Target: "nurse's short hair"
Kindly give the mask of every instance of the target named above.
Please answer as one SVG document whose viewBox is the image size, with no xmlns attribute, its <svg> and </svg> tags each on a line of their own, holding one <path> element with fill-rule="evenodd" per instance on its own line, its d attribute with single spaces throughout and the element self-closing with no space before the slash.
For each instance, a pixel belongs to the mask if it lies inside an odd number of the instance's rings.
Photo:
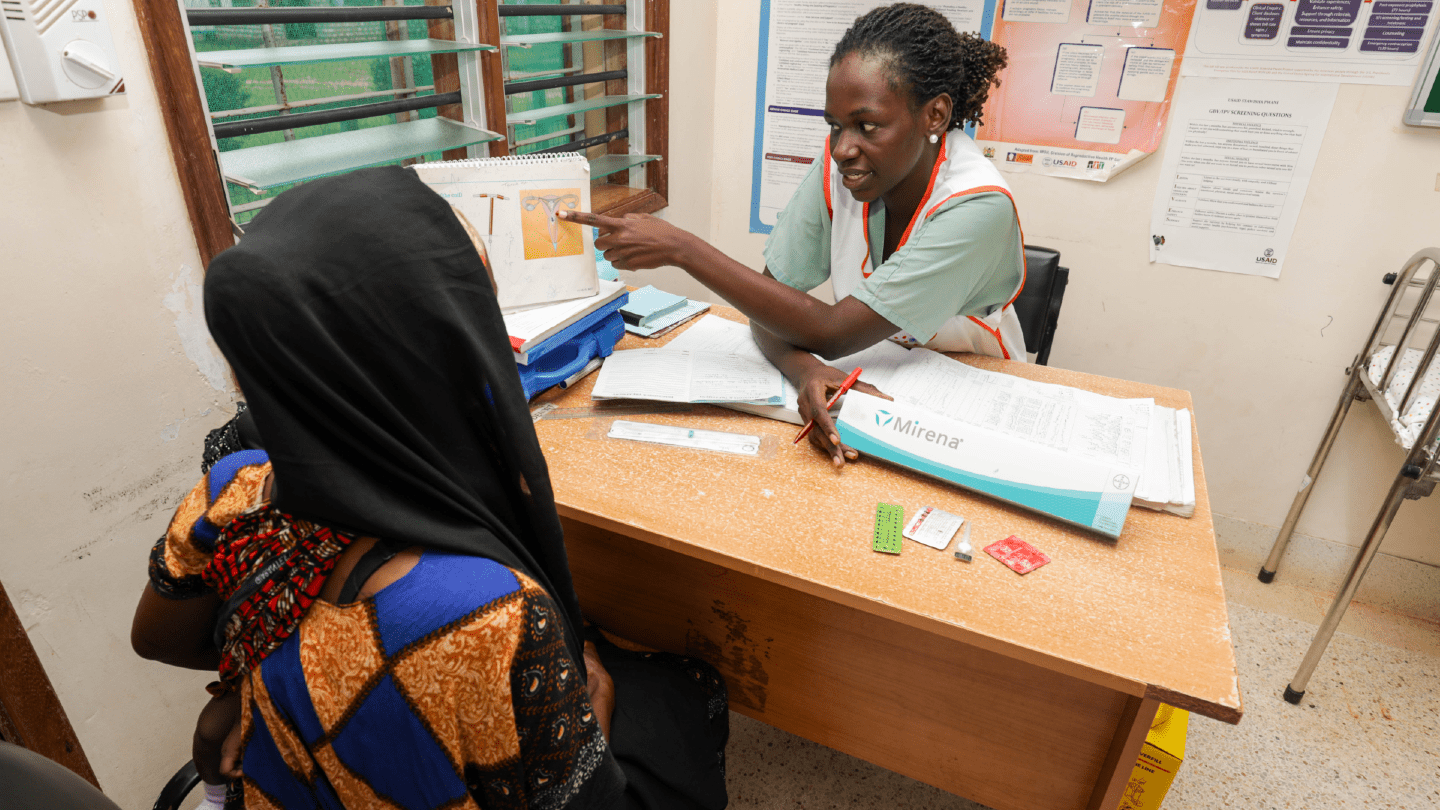
<svg viewBox="0 0 1440 810">
<path fill-rule="evenodd" d="M 943 15 L 931 8 L 913 3 L 896 3 L 876 8 L 857 18 L 838 43 L 830 60 L 831 68 L 851 53 L 881 61 L 891 72 L 891 87 L 906 94 L 912 110 L 943 93 L 950 96 L 954 107 L 949 128 L 959 128 L 970 122 L 980 124 L 990 88 L 999 84 L 998 74 L 1007 64 L 1006 49 L 971 33 L 959 33 Z"/>
</svg>

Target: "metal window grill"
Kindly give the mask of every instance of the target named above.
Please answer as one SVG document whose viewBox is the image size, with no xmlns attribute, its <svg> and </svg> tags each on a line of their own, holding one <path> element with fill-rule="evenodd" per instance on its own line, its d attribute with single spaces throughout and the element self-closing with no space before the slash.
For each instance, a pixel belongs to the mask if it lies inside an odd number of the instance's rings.
<svg viewBox="0 0 1440 810">
<path fill-rule="evenodd" d="M 593 179 L 620 176 L 632 187 L 643 188 L 643 165 L 659 156 L 643 154 L 645 100 L 659 96 L 644 93 L 644 45 L 644 0 L 608 4 L 504 2 L 493 9 L 501 20 L 500 46 L 506 121 L 486 122 L 480 53 L 495 47 L 480 42 L 478 15 L 488 10 L 471 1 L 439 6 L 419 0 L 280 0 L 182 0 L 232 219 L 243 225 L 276 194 L 300 182 L 369 165 L 439 159 L 444 151 L 465 147 L 475 157 L 484 143 L 504 139 L 515 152 L 580 151 L 591 158 Z M 458 92 L 436 93 L 430 55 L 456 55 L 461 82 Z M 458 121 L 436 114 L 441 107 L 462 111 Z M 436 22 L 453 26 L 453 40 Z"/>
<path fill-rule="evenodd" d="M 644 31 L 644 0 L 605 4 L 581 3 L 560 4 L 512 0 L 498 7 L 504 32 L 501 39 L 509 143 L 517 153 L 583 151 L 591 158 L 593 180 L 624 173 L 626 186 L 643 188 L 643 165 L 659 157 L 645 154 L 645 101 L 660 96 L 646 93 L 644 39 L 659 34 Z"/>
</svg>

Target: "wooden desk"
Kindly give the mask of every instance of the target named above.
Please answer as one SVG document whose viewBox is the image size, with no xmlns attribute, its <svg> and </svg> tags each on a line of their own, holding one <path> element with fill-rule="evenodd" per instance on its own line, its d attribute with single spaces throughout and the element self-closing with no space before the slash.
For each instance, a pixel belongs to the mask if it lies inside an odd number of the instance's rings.
<svg viewBox="0 0 1440 810">
<path fill-rule="evenodd" d="M 761 458 L 604 439 L 607 418 L 546 419 L 537 423 L 563 521 L 576 586 L 586 615 L 629 640 L 710 660 L 728 679 L 732 708 L 746 715 L 1000 810 L 1115 809 L 1159 701 L 1233 724 L 1241 720 L 1242 706 L 1198 441 L 1193 446 L 1198 509 L 1190 519 L 1133 507 L 1118 544 L 879 461 L 863 460 L 837 472 L 809 443 L 793 446 L 796 427 L 707 405 L 688 413 L 625 417 L 650 422 L 762 435 Z M 929 504 L 973 520 L 974 563 L 907 541 L 899 557 L 871 552 L 870 535 L 877 501 L 901 504 L 909 515 Z M 1150 397 L 1169 407 L 1192 407 L 1188 392 L 966 355 L 970 365 L 1123 397 Z M 983 553 L 982 547 L 1016 533 L 1050 554 L 1053 562 L 1022 578 Z M 564 407 L 589 406 L 594 376 L 568 391 L 552 390 L 536 400 Z M 620 349 L 663 344 L 627 337 Z"/>
</svg>

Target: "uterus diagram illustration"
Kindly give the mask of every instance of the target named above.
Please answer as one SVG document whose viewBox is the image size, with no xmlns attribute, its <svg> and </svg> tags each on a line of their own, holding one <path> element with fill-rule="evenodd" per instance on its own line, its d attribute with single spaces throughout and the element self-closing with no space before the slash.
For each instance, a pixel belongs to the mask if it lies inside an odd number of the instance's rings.
<svg viewBox="0 0 1440 810">
<path fill-rule="evenodd" d="M 580 207 L 581 199 L 577 189 L 545 189 L 522 192 L 519 199 L 522 209 L 522 226 L 526 259 L 544 258 L 560 256 L 579 255 L 583 249 L 583 238 L 579 224 L 560 221 L 556 215 L 562 210 L 576 210 Z"/>
</svg>

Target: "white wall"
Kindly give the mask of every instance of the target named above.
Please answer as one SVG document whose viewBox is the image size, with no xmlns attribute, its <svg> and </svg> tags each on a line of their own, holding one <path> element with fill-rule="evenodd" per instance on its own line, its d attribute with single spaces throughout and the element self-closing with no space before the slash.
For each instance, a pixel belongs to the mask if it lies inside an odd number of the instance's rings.
<svg viewBox="0 0 1440 810">
<path fill-rule="evenodd" d="M 1282 277 L 1279 281 L 1147 263 L 1146 241 L 1161 152 L 1107 185 L 1010 173 L 1028 242 L 1058 249 L 1072 274 L 1051 359 L 1051 365 L 1189 390 L 1193 394 L 1213 510 L 1248 523 L 1279 526 L 1344 383 L 1343 370 L 1364 341 L 1388 290 L 1379 280 L 1420 247 L 1440 244 L 1440 131 L 1407 129 L 1398 123 L 1408 88 L 1342 86 Z M 759 0 L 688 0 L 676 5 L 670 48 L 678 73 L 683 54 L 717 54 L 711 111 L 693 109 L 707 89 L 672 82 L 670 220 L 690 227 L 748 266 L 761 268 L 764 236 L 748 233 L 759 13 Z M 1364 536 L 1402 456 L 1372 407 L 1354 410 L 1298 529 L 1304 533 L 1356 546 Z M 1440 497 L 1405 503 L 1384 544 L 1384 552 L 1434 565 L 1440 564 Z M 675 181 L 682 168 L 688 179 L 696 167 L 682 164 L 682 149 L 707 141 L 714 146 L 707 177 L 690 184 Z M 676 269 L 644 275 L 667 288 L 694 293 L 693 282 Z M 693 79 L 704 79 L 700 68 L 687 68 Z"/>
<path fill-rule="evenodd" d="M 129 95 L 41 108 L 0 101 L 0 256 L 5 294 L 0 302 L 0 448 L 0 575 L 105 791 L 123 807 L 148 807 L 169 775 L 188 758 L 194 715 L 204 701 L 204 676 L 141 661 L 129 648 L 129 622 L 146 577 L 147 553 L 184 491 L 196 481 L 203 433 L 227 417 L 232 397 L 206 380 L 181 343 L 177 318 L 191 337 L 203 333 L 203 324 L 170 310 L 190 311 L 186 280 L 198 281 L 200 267 L 129 1 L 108 1 Z"/>
</svg>

